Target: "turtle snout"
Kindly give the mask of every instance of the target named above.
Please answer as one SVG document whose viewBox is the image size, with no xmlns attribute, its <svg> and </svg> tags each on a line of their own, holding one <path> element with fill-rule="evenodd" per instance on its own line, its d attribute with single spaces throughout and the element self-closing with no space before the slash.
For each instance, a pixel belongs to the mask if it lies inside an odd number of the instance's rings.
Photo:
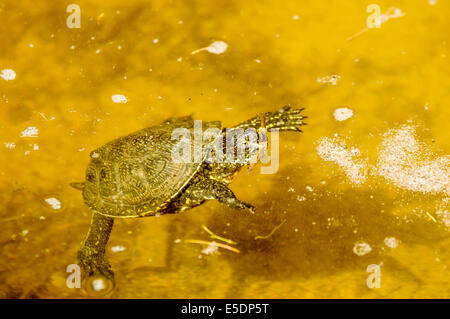
<svg viewBox="0 0 450 319">
<path fill-rule="evenodd" d="M 70 183 L 70 186 L 74 188 L 79 190 L 83 190 L 85 186 L 85 182 L 74 182 Z"/>
</svg>

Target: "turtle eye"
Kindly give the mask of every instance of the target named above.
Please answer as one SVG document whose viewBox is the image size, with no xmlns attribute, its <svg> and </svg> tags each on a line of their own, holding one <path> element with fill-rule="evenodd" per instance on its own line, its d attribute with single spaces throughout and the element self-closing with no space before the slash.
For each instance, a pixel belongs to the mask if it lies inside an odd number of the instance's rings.
<svg viewBox="0 0 450 319">
<path fill-rule="evenodd" d="M 93 182 L 95 178 L 95 177 L 92 173 L 88 173 L 86 177 L 86 180 L 89 182 Z"/>
<path fill-rule="evenodd" d="M 105 170 L 103 168 L 100 172 L 100 175 L 101 179 L 105 179 L 107 175 Z"/>
</svg>

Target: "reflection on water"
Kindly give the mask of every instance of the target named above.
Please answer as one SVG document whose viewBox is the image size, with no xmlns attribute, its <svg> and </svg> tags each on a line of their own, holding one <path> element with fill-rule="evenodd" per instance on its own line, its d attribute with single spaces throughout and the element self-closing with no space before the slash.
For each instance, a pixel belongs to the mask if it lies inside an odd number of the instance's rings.
<svg viewBox="0 0 450 319">
<path fill-rule="evenodd" d="M 23 0 L 0 2 L 0 130 L 0 186 L 0 250 L 0 298 L 99 297 L 90 289 L 69 289 L 66 285 L 66 266 L 73 263 L 90 221 L 90 213 L 79 194 L 68 183 L 82 180 L 92 150 L 117 137 L 160 122 L 171 116 L 190 115 L 205 121 L 222 120 L 225 126 L 232 126 L 263 111 L 274 110 L 286 104 L 305 107 L 309 118 L 303 134 L 280 133 L 280 169 L 276 175 L 261 175 L 258 167 L 242 170 L 231 186 L 238 197 L 257 206 L 256 214 L 233 210 L 213 201 L 178 215 L 116 221 L 106 253 L 116 272 L 116 289 L 100 297 L 129 298 L 326 298 L 412 298 L 449 298 L 449 173 L 449 96 L 448 2 L 419 0 L 396 2 L 402 14 L 383 22 L 380 28 L 366 30 L 366 4 L 355 1 L 301 1 L 287 1 L 282 7 L 278 1 L 190 1 L 186 2 L 144 1 L 77 1 L 81 9 L 81 29 L 68 29 L 65 3 Z M 202 224 L 215 234 L 234 241 L 239 252 L 186 242 L 190 240 L 212 241 Z M 367 288 L 368 265 L 380 265 L 381 288 Z M 389 1 L 377 1 L 383 13 L 393 6 Z"/>
</svg>

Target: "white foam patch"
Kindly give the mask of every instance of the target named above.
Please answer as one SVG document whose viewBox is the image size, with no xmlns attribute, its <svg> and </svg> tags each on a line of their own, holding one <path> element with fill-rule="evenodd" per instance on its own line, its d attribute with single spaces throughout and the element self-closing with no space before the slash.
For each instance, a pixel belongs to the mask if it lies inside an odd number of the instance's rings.
<svg viewBox="0 0 450 319">
<path fill-rule="evenodd" d="M 446 197 L 448 198 L 444 198 L 437 208 L 436 215 L 440 222 L 446 226 L 449 231 L 450 229 L 450 214 L 449 209 L 450 201 L 450 197 Z"/>
<path fill-rule="evenodd" d="M 411 125 L 403 125 L 399 128 L 390 130 L 384 134 L 384 139 L 380 146 L 379 154 L 376 171 L 378 175 L 382 176 L 400 188 L 418 192 L 435 194 L 442 193 L 450 195 L 450 156 L 448 155 L 439 157 L 431 150 L 429 146 L 418 141 L 416 137 L 416 128 Z"/>
<path fill-rule="evenodd" d="M 353 147 L 349 149 L 346 145 L 345 142 L 337 138 L 322 137 L 319 141 L 316 151 L 321 158 L 326 161 L 331 161 L 340 166 L 345 172 L 347 176 L 353 183 L 360 184 L 365 182 L 367 178 L 367 164 L 361 159 L 356 157 L 360 155 L 359 149 Z"/>
<path fill-rule="evenodd" d="M 352 182 L 358 184 L 364 183 L 368 177 L 369 167 L 372 176 L 381 176 L 397 187 L 406 190 L 424 193 L 450 195 L 450 155 L 439 156 L 432 151 L 430 146 L 418 140 L 415 126 L 411 124 L 406 124 L 397 128 L 388 130 L 383 136 L 383 140 L 378 149 L 378 155 L 376 166 L 369 165 L 367 159 L 360 158 L 360 152 L 358 148 L 348 147 L 343 139 L 336 137 L 323 137 L 319 139 L 316 151 L 323 160 L 333 162 L 341 167 Z"/>
</svg>

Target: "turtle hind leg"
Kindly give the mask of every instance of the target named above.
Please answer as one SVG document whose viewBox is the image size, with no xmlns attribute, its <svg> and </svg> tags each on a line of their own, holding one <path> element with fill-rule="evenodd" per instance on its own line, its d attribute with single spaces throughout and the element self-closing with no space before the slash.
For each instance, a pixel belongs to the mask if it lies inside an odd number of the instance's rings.
<svg viewBox="0 0 450 319">
<path fill-rule="evenodd" d="M 87 237 L 82 247 L 78 253 L 78 263 L 87 276 L 100 275 L 105 277 L 114 283 L 114 275 L 110 265 L 107 260 L 105 254 L 105 248 L 113 226 L 114 219 L 97 213 L 93 213 L 92 220 Z"/>
</svg>

